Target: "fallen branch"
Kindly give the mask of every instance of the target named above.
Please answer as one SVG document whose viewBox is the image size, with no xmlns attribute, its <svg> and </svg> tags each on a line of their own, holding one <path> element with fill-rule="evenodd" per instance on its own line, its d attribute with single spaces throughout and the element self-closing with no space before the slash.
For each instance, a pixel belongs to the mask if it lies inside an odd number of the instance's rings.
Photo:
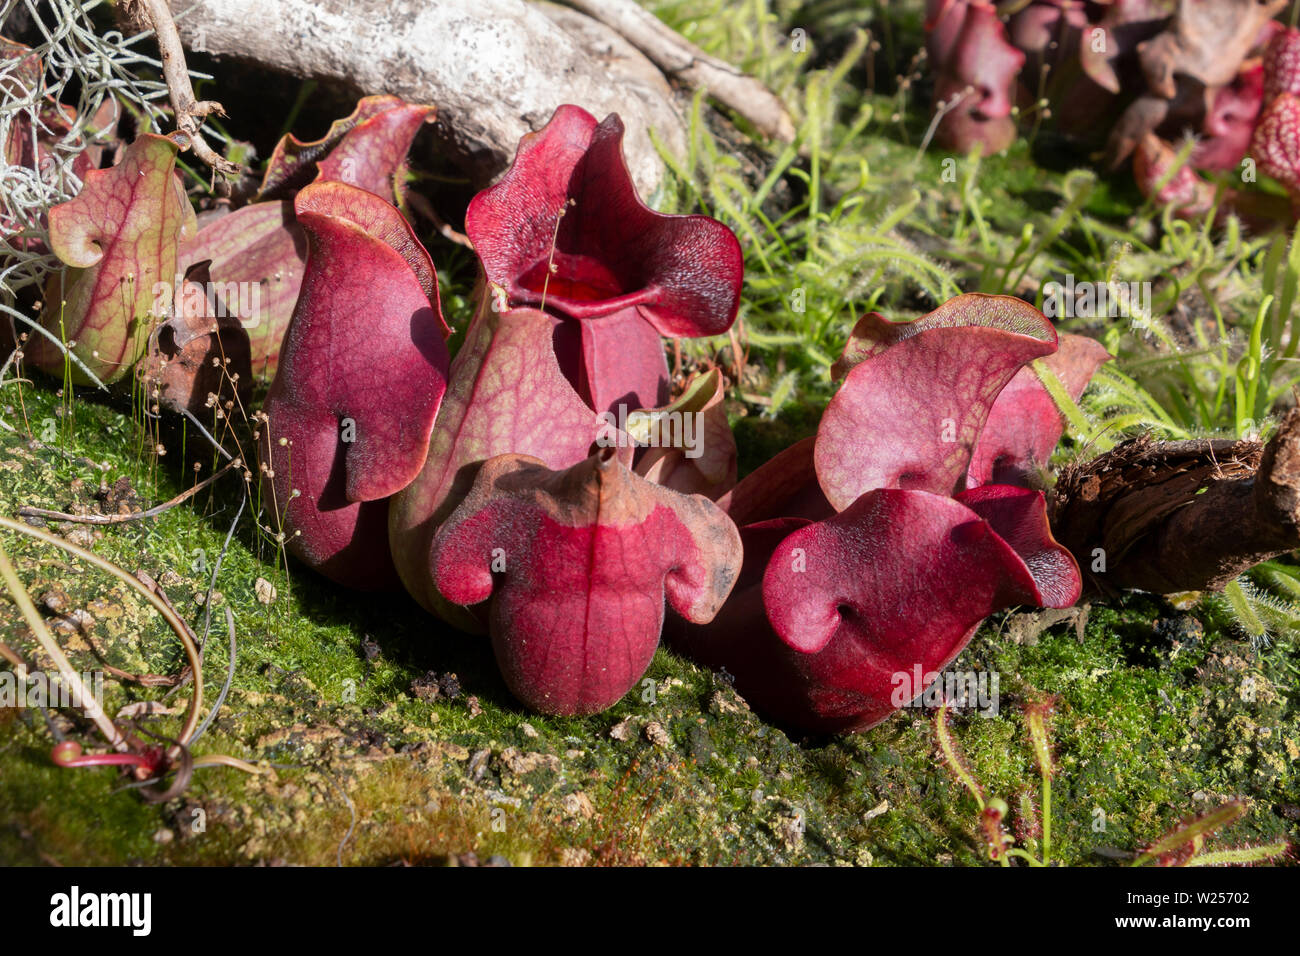
<svg viewBox="0 0 1300 956">
<path fill-rule="evenodd" d="M 0 515 L 0 528 L 31 537 L 59 548 L 112 575 L 142 596 L 163 617 L 182 645 L 193 680 L 193 689 L 177 739 L 165 738 L 170 745 L 164 749 L 142 747 L 136 740 L 128 741 L 81 682 L 36 609 L 5 552 L 0 545 L 0 577 L 44 651 L 54 661 L 63 679 L 72 687 L 79 706 L 94 721 L 116 752 L 109 754 L 85 754 L 77 741 L 61 740 L 52 751 L 52 760 L 61 767 L 85 767 L 111 765 L 133 767 L 137 776 L 148 776 L 132 785 L 143 788 L 161 780 L 163 773 L 174 772 L 175 780 L 164 792 L 142 790 L 146 801 L 165 802 L 187 789 L 193 768 L 212 766 L 229 766 L 252 773 L 265 772 L 260 768 L 228 755 L 216 754 L 195 758 L 189 750 L 195 739 L 204 690 L 200 652 L 192 632 L 151 577 L 142 573 L 134 577 L 110 561 L 45 531 Z M 213 712 L 220 708 L 232 680 L 229 674 Z M 234 657 L 233 615 L 227 612 L 227 621 L 231 631 L 232 669 Z"/>
<path fill-rule="evenodd" d="M 4 548 L 0 545 L 0 578 L 42 649 L 55 665 L 61 677 L 71 689 L 73 700 L 97 726 L 110 745 L 117 751 L 124 751 L 129 748 L 121 733 L 107 716 L 94 696 L 82 681 L 79 673 L 74 670 L 58 644 L 50 633 L 43 619 L 37 611 L 10 561 Z"/>
<path fill-rule="evenodd" d="M 1158 443 L 1147 437 L 1130 440 L 1106 453 L 1062 473 L 1049 503 L 1055 537 L 1073 552 L 1090 585 L 1104 594 L 1130 588 L 1160 593 L 1221 589 L 1258 563 L 1300 548 L 1300 409 L 1290 411 L 1268 446 L 1252 441 L 1207 440 Z"/>
<path fill-rule="evenodd" d="M 629 168 L 643 196 L 654 196 L 667 172 L 651 138 L 651 129 L 667 151 L 680 156 L 686 152 L 686 132 L 666 80 L 648 60 L 630 47 L 610 59 L 588 50 L 581 38 L 558 25 L 540 7 L 517 0 L 439 0 L 435 3 L 395 4 L 382 0 L 167 0 L 183 41 L 215 56 L 235 57 L 279 72 L 370 93 L 390 93 L 411 102 L 436 104 L 438 115 L 433 128 L 443 145 L 481 186 L 507 167 L 521 136 L 544 125 L 559 104 L 575 102 L 599 117 L 618 111 L 628 129 L 625 144 Z"/>
<path fill-rule="evenodd" d="M 28 668 L 22 658 L 10 648 L 4 642 L 0 642 L 0 656 L 10 662 L 15 668 L 19 679 L 26 680 Z"/>
<path fill-rule="evenodd" d="M 643 53 L 670 77 L 696 89 L 703 89 L 724 105 L 752 123 L 764 135 L 783 142 L 792 142 L 796 133 L 794 124 L 783 103 L 762 83 L 725 62 L 710 56 L 678 34 L 633 0 L 561 0 L 567 5 L 612 28 Z"/>
<path fill-rule="evenodd" d="M 440 234 L 450 241 L 472 250 L 473 246 L 467 236 L 456 230 L 441 217 L 426 198 L 420 193 L 412 191 L 406 197 L 407 201 L 413 209 L 431 222 Z"/>
<path fill-rule="evenodd" d="M 226 116 L 220 103 L 213 101 L 198 101 L 194 94 L 180 37 L 166 0 L 133 0 L 126 7 L 128 13 L 153 30 L 159 50 L 177 129 L 187 136 L 190 147 L 198 158 L 215 171 L 236 178 L 240 172 L 240 165 L 216 154 L 203 138 L 201 130 L 204 120 L 210 115 Z"/>
<path fill-rule="evenodd" d="M 212 483 L 234 467 L 240 464 L 240 459 L 233 459 L 212 475 L 166 502 L 149 509 L 129 514 L 97 515 L 79 515 L 28 506 L 20 507 L 18 513 L 20 517 L 39 517 L 45 519 L 100 525 L 116 524 L 152 518 L 187 500 Z"/>
</svg>

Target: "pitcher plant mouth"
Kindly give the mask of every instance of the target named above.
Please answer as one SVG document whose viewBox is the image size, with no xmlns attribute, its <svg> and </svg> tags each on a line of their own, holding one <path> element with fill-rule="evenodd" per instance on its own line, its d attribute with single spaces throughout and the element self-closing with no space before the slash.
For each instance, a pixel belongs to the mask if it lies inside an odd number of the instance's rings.
<svg viewBox="0 0 1300 956">
<path fill-rule="evenodd" d="M 579 252 L 569 252 L 557 248 L 551 255 L 539 260 L 525 270 L 511 285 L 510 296 L 519 303 L 558 313 L 575 319 L 596 320 L 631 307 L 655 304 L 658 292 L 632 276 L 632 281 L 619 275 L 598 256 Z"/>
<path fill-rule="evenodd" d="M 722 223 L 703 215 L 666 215 L 651 209 L 637 194 L 622 151 L 623 125 L 616 113 L 600 121 L 576 106 L 561 106 L 542 130 L 524 136 L 513 164 L 501 180 L 475 197 L 466 212 L 466 232 L 479 256 L 486 280 L 506 290 L 512 305 L 529 305 L 581 320 L 594 319 L 638 305 L 639 316 L 663 336 L 690 337 L 725 333 L 737 316 L 744 258 L 736 236 Z"/>
<path fill-rule="evenodd" d="M 674 626 L 673 639 L 687 654 L 734 675 L 738 692 L 777 723 L 812 733 L 868 730 L 897 710 L 896 677 L 917 670 L 935 674 L 959 655 L 986 616 L 1011 605 L 1069 607 L 1080 597 L 1082 578 L 1074 556 L 1053 538 L 1042 491 L 988 483 L 964 489 L 974 459 L 982 479 L 996 461 L 1030 465 L 1048 455 L 1060 436 L 1060 416 L 1029 364 L 1057 353 L 1060 338 L 1046 316 L 1020 299 L 971 293 L 957 297 L 917 320 L 896 324 L 873 312 L 858 321 L 832 373 L 844 383 L 823 412 L 816 438 L 797 444 L 745 478 L 721 502 L 741 528 L 745 560 L 734 594 L 714 621 L 701 627 Z M 1085 348 L 1072 338 L 1056 368 L 1068 391 L 1078 394 L 1106 355 L 1100 346 Z M 1031 436 L 1015 432 L 1016 422 L 1033 424 Z"/>
</svg>

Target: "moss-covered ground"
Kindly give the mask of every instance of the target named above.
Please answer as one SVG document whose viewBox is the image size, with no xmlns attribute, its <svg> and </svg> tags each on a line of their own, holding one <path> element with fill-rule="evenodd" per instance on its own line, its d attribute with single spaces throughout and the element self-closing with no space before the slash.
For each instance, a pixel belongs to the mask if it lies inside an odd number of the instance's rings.
<svg viewBox="0 0 1300 956">
<path fill-rule="evenodd" d="M 277 572 L 274 545 L 245 532 L 236 534 L 222 560 L 204 669 L 207 702 L 226 679 L 228 646 L 223 607 L 233 610 L 238 642 L 232 689 L 195 753 L 225 753 L 275 768 L 259 777 L 224 767 L 198 769 L 185 796 L 158 806 L 143 801 L 115 768 L 59 769 L 51 761 L 52 734 L 36 709 L 0 709 L 0 860 L 12 863 L 441 863 L 471 855 L 519 863 L 689 863 L 971 864 L 984 858 L 972 799 L 937 759 L 931 712 L 907 709 L 869 733 L 837 739 L 794 739 L 755 716 L 723 679 L 661 648 L 642 686 L 605 715 L 561 720 L 526 713 L 510 699 L 484 641 L 445 631 L 404 596 L 359 599 L 297 568 Z M 1106 863 L 1231 796 L 1247 797 L 1252 811 L 1226 838 L 1229 844 L 1295 839 L 1300 822 L 1295 767 L 1300 751 L 1293 650 L 1276 643 L 1261 653 L 1210 615 L 1183 614 L 1152 597 L 1091 606 L 1081 638 L 1070 620 L 1040 631 L 1032 618 L 991 618 L 963 654 L 962 667 L 1000 674 L 998 714 L 957 711 L 953 731 L 985 789 L 1019 809 L 1022 794 L 1037 800 L 1037 774 L 1019 705 L 1038 695 L 1054 695 L 1054 855 L 1066 863 Z M 8 536 L 5 543 L 34 599 L 65 609 L 60 635 L 77 669 L 94 670 L 106 663 L 129 673 L 176 674 L 183 663 L 179 645 L 156 613 L 119 582 L 41 544 Z M 109 405 L 79 399 L 61 438 L 41 447 L 7 433 L 0 448 L 0 509 L 103 507 L 95 492 L 147 473 L 132 453 L 133 421 Z M 201 494 L 157 518 L 95 529 L 95 552 L 161 582 L 174 605 L 201 629 L 210 565 L 220 553 L 236 501 L 232 493 Z M 188 693 L 109 680 L 107 712 L 147 698 L 182 711 Z M 22 398 L 30 421 L 53 418 L 60 402 L 50 387 L 27 388 Z M 35 654 L 15 608 L 0 604 L 0 633 Z M 183 489 L 164 469 L 147 489 L 159 501 Z M 93 741 L 93 729 L 58 720 L 66 734 Z M 53 523 L 55 529 L 86 541 L 87 526 Z M 150 729 L 175 732 L 175 718 L 162 717 Z"/>
<path fill-rule="evenodd" d="M 0 863 L 37 864 L 658 864 L 988 864 L 974 800 L 937 757 L 932 710 L 905 709 L 867 734 L 795 739 L 753 714 L 724 679 L 662 648 L 641 685 L 607 713 L 577 720 L 526 713 L 504 688 L 486 641 L 446 630 L 404 596 L 356 596 L 290 564 L 246 512 L 224 546 L 243 493 L 230 476 L 155 518 L 107 526 L 46 523 L 131 572 L 146 571 L 205 640 L 204 713 L 228 678 L 227 607 L 238 642 L 229 692 L 194 754 L 227 754 L 259 765 L 258 776 L 225 766 L 198 768 L 183 796 L 154 805 L 116 768 L 60 769 L 50 759 L 56 733 L 102 750 L 93 727 L 64 710 L 49 724 L 38 709 L 0 708 Z M 655 10 L 706 48 L 755 71 L 793 103 L 803 154 L 720 147 L 745 135 L 701 120 L 694 149 L 662 207 L 712 212 L 738 231 L 747 250 L 742 362 L 725 340 L 687 345 L 685 359 L 745 368 L 730 404 L 745 471 L 813 428 L 831 386 L 826 369 L 856 316 L 869 309 L 915 315 L 959 290 L 1012 291 L 1034 300 L 1050 277 L 1137 276 L 1158 281 L 1167 316 L 1212 287 L 1230 324 L 1251 319 L 1262 295 L 1251 269 L 1261 251 L 1236 236 L 1181 231 L 1144 202 L 1127 179 L 1087 172 L 1088 157 L 1043 133 L 981 163 L 923 148 L 929 102 L 925 85 L 898 82 L 920 42 L 919 5 L 838 2 L 730 4 L 658 2 Z M 1214 845 L 1260 844 L 1300 838 L 1300 672 L 1293 629 L 1255 640 L 1213 600 L 1180 610 L 1156 596 L 1134 594 L 1089 605 L 1085 617 L 1050 624 L 1026 614 L 990 617 L 954 667 L 999 675 L 999 712 L 956 711 L 951 727 L 975 777 L 1012 807 L 1012 830 L 1032 849 L 1039 781 L 1021 705 L 1051 697 L 1053 859 L 1069 864 L 1114 865 L 1190 816 L 1239 796 L 1250 811 Z M 212 472 L 215 454 L 191 425 L 146 430 L 129 402 L 43 381 L 6 384 L 0 398 L 0 462 L 0 515 L 25 507 L 106 512 L 164 502 Z M 184 655 L 160 617 L 121 582 L 45 545 L 4 532 L 1 542 L 78 669 L 179 675 Z M 1223 367 L 1191 367 L 1124 327 L 1075 322 L 1101 338 L 1169 413 L 1147 409 L 1117 430 L 1231 431 L 1240 420 L 1187 419 L 1187 398 Z M 168 709 L 141 724 L 162 738 L 175 733 L 192 689 L 109 679 L 104 686 L 108 714 L 149 699 Z M 473 279 L 472 260 L 430 235 L 449 319 L 464 320 Z M 44 663 L 14 604 L 0 600 L 0 640 Z M 790 52 L 791 27 L 808 28 L 809 53 Z M 1065 455 L 1099 447 L 1073 427 Z M 1095 426 L 1118 401 L 1084 409 Z M 854 31 L 869 24 L 876 47 Z"/>
</svg>

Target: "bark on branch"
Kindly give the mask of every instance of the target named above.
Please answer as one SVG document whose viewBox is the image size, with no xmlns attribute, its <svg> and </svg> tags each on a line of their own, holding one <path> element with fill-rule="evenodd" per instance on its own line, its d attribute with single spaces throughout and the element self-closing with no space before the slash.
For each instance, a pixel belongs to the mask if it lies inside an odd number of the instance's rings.
<svg viewBox="0 0 1300 956">
<path fill-rule="evenodd" d="M 208 115 L 226 115 L 220 103 L 213 101 L 198 101 L 194 94 L 180 37 L 166 0 L 134 0 L 125 6 L 127 12 L 153 31 L 159 50 L 177 129 L 186 134 L 191 149 L 200 160 L 217 172 L 230 176 L 238 176 L 240 169 L 239 165 L 216 154 L 203 138 L 201 130 L 204 121 Z"/>
<path fill-rule="evenodd" d="M 706 54 L 632 0 L 562 0 L 568 5 L 614 29 L 647 56 L 668 75 L 694 88 L 705 90 L 717 100 L 751 121 L 766 136 L 785 142 L 792 142 L 796 134 L 795 126 L 783 103 L 760 82 L 729 64 Z"/>
<path fill-rule="evenodd" d="M 631 173 L 643 195 L 654 196 L 666 173 L 650 136 L 650 129 L 669 152 L 685 153 L 685 127 L 663 75 L 646 58 L 606 27 L 589 20 L 591 31 L 603 32 L 609 42 L 591 52 L 590 34 L 578 39 L 538 6 L 517 0 L 440 0 L 398 4 L 384 0 L 167 0 L 185 44 L 194 50 L 246 60 L 293 76 L 333 82 L 364 93 L 388 93 L 439 108 L 435 131 L 481 185 L 505 168 L 523 134 L 541 127 L 559 104 L 574 102 L 599 117 L 618 111 L 627 127 L 625 148 Z"/>
<path fill-rule="evenodd" d="M 1300 409 L 1291 410 L 1267 446 L 1251 441 L 1190 441 L 1157 443 L 1148 438 L 1133 439 L 1098 457 L 1061 473 L 1049 505 L 1054 534 L 1076 557 L 1088 583 L 1103 594 L 1130 588 L 1162 593 L 1220 589 L 1257 563 L 1300 548 Z M 1098 557 L 1104 558 L 1105 571 L 1094 570 Z"/>
</svg>

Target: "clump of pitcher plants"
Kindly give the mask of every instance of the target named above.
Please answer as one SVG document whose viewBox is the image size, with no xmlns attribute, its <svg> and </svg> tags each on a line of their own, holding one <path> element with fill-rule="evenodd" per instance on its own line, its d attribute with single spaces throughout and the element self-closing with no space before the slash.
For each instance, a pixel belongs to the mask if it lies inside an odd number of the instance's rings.
<svg viewBox="0 0 1300 956">
<path fill-rule="evenodd" d="M 264 523 L 301 563 L 349 588 L 405 591 L 448 625 L 487 637 L 510 691 L 527 706 L 549 714 L 591 714 L 611 706 L 641 679 L 666 629 L 679 650 L 736 676 L 738 690 L 773 720 L 807 731 L 865 730 L 926 690 L 924 683 L 899 689 L 898 674 L 932 674 L 959 654 L 986 615 L 1013 605 L 1068 607 L 1080 596 L 1080 569 L 1050 531 L 1040 480 L 1063 427 L 1041 375 L 1052 375 L 1076 398 L 1106 354 L 1094 341 L 1061 334 L 1027 302 L 1005 296 L 961 295 L 914 322 L 895 323 L 873 313 L 858 321 L 833 372 L 842 381 L 816 432 L 740 481 L 720 370 L 701 371 L 672 387 L 663 340 L 727 334 L 739 311 L 744 259 L 736 235 L 712 217 L 658 214 L 639 199 L 622 156 L 622 122 L 563 105 L 544 128 L 523 138 L 511 170 L 469 204 L 465 231 L 481 266 L 473 313 L 457 340 L 442 314 L 435 266 L 403 213 L 404 156 L 431 109 L 371 96 L 316 144 L 284 139 L 251 203 L 197 223 L 173 176 L 177 143 L 142 135 L 111 169 L 89 172 L 83 194 L 49 214 L 53 251 L 74 269 L 58 315 L 45 320 L 97 377 L 118 379 L 139 363 L 170 407 L 193 408 L 209 389 L 193 376 L 215 362 L 228 382 L 273 375 L 258 421 Z M 974 85 L 979 95 L 952 113 L 951 138 L 980 130 L 1004 139 L 1010 111 L 1008 83 L 1023 56 L 1008 45 L 990 6 L 949 2 L 937 12 L 936 42 L 953 92 Z M 261 302 L 216 301 L 204 290 L 251 286 L 263 290 Z M 33 361 L 53 370 L 55 357 L 33 349 Z M 179 295 L 154 292 L 175 279 Z"/>
<path fill-rule="evenodd" d="M 1016 4 L 1004 17 L 986 0 L 927 0 L 927 52 L 934 78 L 936 144 L 963 153 L 975 148 L 988 155 L 1014 143 L 1018 118 L 1032 116 L 1035 127 L 1050 116 L 1060 134 L 1086 142 L 1103 132 L 1106 163 L 1113 169 L 1130 160 L 1140 190 L 1186 219 L 1238 204 L 1248 214 L 1274 216 L 1265 197 L 1237 204 L 1243 183 L 1255 183 L 1257 171 L 1275 179 L 1289 194 L 1293 212 L 1300 207 L 1300 162 L 1296 132 L 1300 117 L 1300 31 L 1272 19 L 1286 8 L 1285 0 L 1120 0 L 1108 4 L 1075 0 L 1037 0 Z M 1220 186 L 1200 174 L 1219 174 Z M 1189 137 L 1195 141 L 1185 152 L 1180 144 Z"/>
</svg>

